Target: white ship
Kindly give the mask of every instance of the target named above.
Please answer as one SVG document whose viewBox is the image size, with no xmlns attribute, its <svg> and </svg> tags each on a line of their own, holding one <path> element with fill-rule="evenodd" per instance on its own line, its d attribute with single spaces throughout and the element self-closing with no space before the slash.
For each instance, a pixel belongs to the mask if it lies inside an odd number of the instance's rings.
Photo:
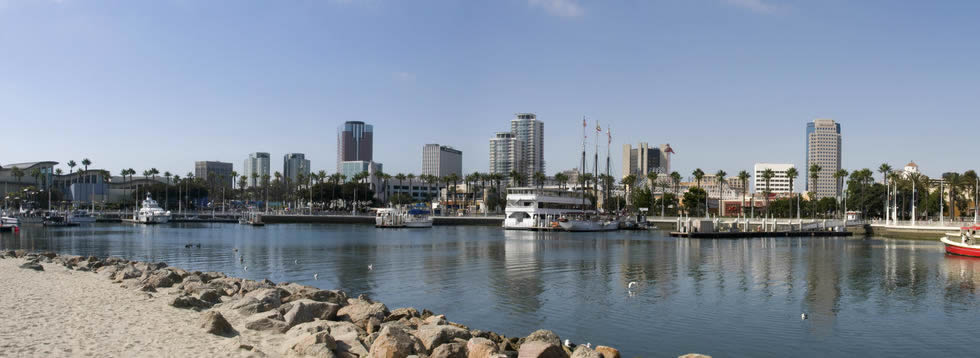
<svg viewBox="0 0 980 358">
<path fill-rule="evenodd" d="M 96 217 L 85 210 L 76 210 L 71 212 L 67 216 L 66 221 L 70 223 L 84 224 L 87 223 L 96 223 Z"/>
<path fill-rule="evenodd" d="M 134 216 L 134 220 L 138 223 L 151 224 L 160 224 L 169 222 L 172 212 L 163 210 L 156 201 L 151 198 L 148 193 L 146 198 L 142 203 L 141 207 Z"/>
<path fill-rule="evenodd" d="M 20 222 L 18 218 L 10 216 L 4 214 L 0 216 L 0 231 L 15 231 L 13 232 L 19 231 Z"/>
<path fill-rule="evenodd" d="M 568 216 L 584 214 L 581 209 L 584 205 L 582 193 L 565 189 L 551 188 L 517 187 L 519 188 L 509 188 L 507 192 L 505 212 L 506 216 L 503 225 L 505 229 L 528 230 L 551 230 L 560 228 L 559 220 Z"/>
</svg>

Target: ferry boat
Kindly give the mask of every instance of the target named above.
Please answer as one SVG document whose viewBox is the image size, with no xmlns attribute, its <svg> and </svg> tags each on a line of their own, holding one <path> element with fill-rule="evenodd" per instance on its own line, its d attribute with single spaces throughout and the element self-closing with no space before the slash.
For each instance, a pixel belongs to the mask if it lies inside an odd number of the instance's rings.
<svg viewBox="0 0 980 358">
<path fill-rule="evenodd" d="M 394 208 L 386 208 L 378 209 L 376 213 L 376 227 L 381 228 L 432 228 L 433 220 L 430 215 L 430 211 L 420 207 L 407 208 L 403 207 L 398 207 Z"/>
<path fill-rule="evenodd" d="M 67 222 L 79 224 L 94 223 L 96 222 L 96 217 L 85 210 L 76 210 L 69 213 L 66 219 Z"/>
<path fill-rule="evenodd" d="M 142 203 L 142 207 L 134 214 L 134 219 L 137 223 L 150 224 L 156 224 L 169 223 L 171 216 L 171 212 L 162 209 L 155 200 L 154 201 L 148 193 L 146 198 Z"/>
<path fill-rule="evenodd" d="M 585 214 L 581 209 L 584 205 L 584 195 L 580 192 L 555 188 L 516 187 L 507 189 L 505 213 L 506 217 L 503 224 L 504 229 L 515 230 L 553 230 L 561 228 L 559 220 L 571 216 Z"/>
<path fill-rule="evenodd" d="M 945 250 L 947 254 L 975 257 L 980 257 L 980 233 L 980 225 L 976 225 L 971 227 L 961 227 L 959 233 L 948 233 L 940 240 L 945 246 Z"/>
</svg>

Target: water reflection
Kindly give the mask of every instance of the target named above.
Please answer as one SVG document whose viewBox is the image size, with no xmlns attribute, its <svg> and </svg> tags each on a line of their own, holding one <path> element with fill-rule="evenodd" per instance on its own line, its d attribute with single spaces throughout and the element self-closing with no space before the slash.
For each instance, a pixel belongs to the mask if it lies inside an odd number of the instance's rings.
<svg viewBox="0 0 980 358">
<path fill-rule="evenodd" d="M 20 235 L 0 234 L 0 248 L 46 250 L 84 255 L 113 256 L 164 262 L 194 270 L 219 271 L 254 279 L 296 282 L 368 295 L 393 307 L 412 306 L 446 314 L 453 321 L 518 337 L 542 327 L 552 328 L 565 339 L 617 346 L 628 356 L 673 356 L 694 351 L 725 356 L 930 355 L 970 353 L 957 345 L 943 344 L 951 339 L 968 339 L 978 317 L 977 288 L 980 281 L 980 260 L 945 255 L 937 242 L 852 238 L 775 238 L 740 240 L 696 240 L 668 238 L 657 232 L 575 233 L 515 232 L 483 227 L 437 227 L 430 230 L 378 230 L 366 225 L 271 225 L 261 228 L 216 224 L 161 226 L 98 225 L 65 229 L 25 228 Z M 201 243 L 201 247 L 184 248 L 186 243 Z M 800 320 L 801 312 L 808 312 L 811 319 Z M 630 291 L 629 282 L 639 283 Z"/>
</svg>

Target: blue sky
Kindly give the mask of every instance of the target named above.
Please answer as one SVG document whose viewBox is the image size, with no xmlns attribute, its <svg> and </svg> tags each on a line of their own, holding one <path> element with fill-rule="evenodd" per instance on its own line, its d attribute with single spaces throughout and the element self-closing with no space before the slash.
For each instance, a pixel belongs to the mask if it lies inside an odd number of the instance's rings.
<svg viewBox="0 0 980 358">
<path fill-rule="evenodd" d="M 194 160 L 229 160 L 239 169 L 248 152 L 270 151 L 277 169 L 285 152 L 305 152 L 315 169 L 335 169 L 336 127 L 346 120 L 362 120 L 375 125 L 375 156 L 390 173 L 419 171 L 422 144 L 435 142 L 464 150 L 464 171 L 487 171 L 488 138 L 507 128 L 515 112 L 535 112 L 545 123 L 548 174 L 578 165 L 582 115 L 613 128 L 613 165 L 618 169 L 622 143 L 670 143 L 677 152 L 673 167 L 687 177 L 696 166 L 708 172 L 750 170 L 754 162 L 803 162 L 805 123 L 816 118 L 832 118 L 843 124 L 845 168 L 876 167 L 885 160 L 897 168 L 914 159 L 928 175 L 979 168 L 980 83 L 980 1 L 815 1 L 741 0 L 506 0 L 162 1 L 0 0 L 0 163 L 91 158 L 99 168 L 156 168 L 182 174 L 192 170 Z"/>
</svg>

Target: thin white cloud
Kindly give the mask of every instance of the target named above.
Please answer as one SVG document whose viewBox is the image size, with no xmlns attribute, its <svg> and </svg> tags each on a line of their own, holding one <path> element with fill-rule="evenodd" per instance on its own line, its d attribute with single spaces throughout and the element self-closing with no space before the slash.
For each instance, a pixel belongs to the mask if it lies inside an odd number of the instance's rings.
<svg viewBox="0 0 980 358">
<path fill-rule="evenodd" d="M 777 8 L 773 5 L 763 0 L 722 0 L 731 5 L 743 8 L 758 13 L 768 14 L 776 12 Z"/>
<path fill-rule="evenodd" d="M 537 7 L 541 8 L 551 15 L 563 17 L 578 17 L 584 15 L 584 9 L 574 0 L 528 0 L 529 5 L 533 7 Z"/>
</svg>

